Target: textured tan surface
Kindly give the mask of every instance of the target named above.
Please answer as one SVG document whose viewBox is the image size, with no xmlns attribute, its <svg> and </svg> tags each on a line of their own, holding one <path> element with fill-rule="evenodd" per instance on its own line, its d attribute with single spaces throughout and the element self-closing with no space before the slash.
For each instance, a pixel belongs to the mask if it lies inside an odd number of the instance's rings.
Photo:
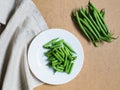
<svg viewBox="0 0 120 90">
<path fill-rule="evenodd" d="M 77 77 L 75 79 L 68 83 L 63 85 L 55 86 L 45 84 L 41 86 L 36 87 L 34 90 L 120 90 L 120 37 L 116 40 L 111 43 L 105 43 L 99 47 L 97 48 L 95 48 L 92 44 L 88 43 L 84 37 L 81 34 L 75 27 L 70 17 L 71 11 L 82 6 L 86 6 L 88 1 L 89 0 L 33 0 L 34 2 L 37 6 L 45 19 L 47 23 L 49 28 L 62 28 L 66 29 L 76 35 L 78 39 L 79 39 L 83 46 L 85 55 L 84 64 L 84 65 L 81 71 Z M 116 37 L 120 35 L 120 0 L 91 0 L 99 9 L 104 8 L 105 8 L 106 12 L 106 14 L 105 18 L 111 32 L 115 33 Z"/>
</svg>

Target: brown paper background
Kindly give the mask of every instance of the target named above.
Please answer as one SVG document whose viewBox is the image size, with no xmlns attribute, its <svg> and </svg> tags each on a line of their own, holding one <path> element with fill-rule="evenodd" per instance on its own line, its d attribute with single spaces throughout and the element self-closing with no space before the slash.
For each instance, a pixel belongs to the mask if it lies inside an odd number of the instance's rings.
<svg viewBox="0 0 120 90">
<path fill-rule="evenodd" d="M 74 25 L 71 19 L 71 13 L 75 8 L 79 8 L 82 6 L 86 6 L 88 2 L 88 0 L 33 0 L 36 5 L 42 14 L 47 23 L 49 28 L 62 28 L 67 30 L 73 33 L 79 40 L 81 42 L 84 49 L 85 58 L 84 60 L 84 64 L 82 69 L 78 76 L 73 80 L 63 85 L 56 86 L 44 84 L 44 85 L 34 88 L 34 90 L 120 90 L 120 37 L 116 40 L 115 40 L 111 43 L 104 43 L 98 47 L 97 48 L 95 47 L 86 40 L 79 31 Z M 116 36 L 120 36 L 120 0 L 90 0 L 100 9 L 105 8 L 106 12 L 105 19 L 109 28 L 110 31 Z"/>
</svg>

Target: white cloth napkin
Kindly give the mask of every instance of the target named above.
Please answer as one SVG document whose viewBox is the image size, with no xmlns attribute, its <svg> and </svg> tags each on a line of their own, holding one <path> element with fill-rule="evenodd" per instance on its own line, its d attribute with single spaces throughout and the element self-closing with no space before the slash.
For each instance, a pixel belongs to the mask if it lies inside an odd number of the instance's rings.
<svg viewBox="0 0 120 90">
<path fill-rule="evenodd" d="M 34 77 L 29 69 L 29 67 L 27 61 L 27 52 L 28 46 L 31 40 L 39 33 L 44 30 L 48 29 L 48 28 L 43 18 L 32 1 L 30 0 L 23 0 L 19 5 L 14 14 L 10 19 L 5 29 L 0 36 L 0 89 L 5 90 L 33 90 L 33 87 L 43 84 L 44 83 L 38 80 Z"/>
<path fill-rule="evenodd" d="M 0 23 L 5 24 L 6 24 L 7 21 L 9 17 L 12 12 L 13 9 L 15 5 L 15 0 L 0 0 Z"/>
</svg>

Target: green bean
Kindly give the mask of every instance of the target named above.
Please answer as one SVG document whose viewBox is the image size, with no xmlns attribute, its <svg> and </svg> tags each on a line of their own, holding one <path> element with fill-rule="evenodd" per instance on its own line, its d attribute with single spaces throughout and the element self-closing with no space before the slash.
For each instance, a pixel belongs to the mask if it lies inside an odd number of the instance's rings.
<svg viewBox="0 0 120 90">
<path fill-rule="evenodd" d="M 98 13 L 99 12 L 95 6 L 89 1 L 88 6 L 94 8 L 94 11 L 95 9 Z"/>
<path fill-rule="evenodd" d="M 61 44 L 65 41 L 62 39 L 54 43 L 56 45 Z"/>
<path fill-rule="evenodd" d="M 69 56 L 70 54 L 67 48 L 68 47 L 64 47 L 64 51 L 65 50 L 67 55 Z"/>
<path fill-rule="evenodd" d="M 65 67 L 67 64 L 67 56 L 66 54 L 63 66 Z"/>
<path fill-rule="evenodd" d="M 70 51 L 75 53 L 75 51 L 65 42 L 62 43 L 70 50 Z"/>
<path fill-rule="evenodd" d="M 82 9 L 80 11 L 82 15 L 87 19 L 84 20 L 87 20 L 89 24 L 87 26 L 90 24 L 91 26 L 91 30 L 93 33 L 92 29 L 92 27 L 99 38 L 100 36 L 93 24 L 89 19 L 83 12 Z M 98 37 L 98 41 L 101 41 L 99 39 Z M 81 18 L 81 20 L 82 20 L 82 19 Z M 90 29 L 90 26 L 89 27 Z M 97 38 L 97 37 L 96 36 L 96 38 Z"/>
<path fill-rule="evenodd" d="M 60 56 L 58 52 L 56 52 L 56 55 L 59 57 L 60 61 L 64 61 L 64 59 Z"/>
<path fill-rule="evenodd" d="M 89 18 L 94 25 L 98 30 L 99 32 L 100 30 L 100 28 L 99 28 L 91 15 L 92 14 L 88 14 Z"/>
<path fill-rule="evenodd" d="M 54 38 L 56 39 L 53 39 L 44 45 L 42 46 L 45 48 L 49 48 L 51 44 L 56 42 L 58 38 Z"/>
<path fill-rule="evenodd" d="M 58 53 L 53 53 L 53 54 L 56 58 L 57 59 L 60 61 L 63 61 L 63 59 L 61 59 Z"/>
<path fill-rule="evenodd" d="M 60 58 L 64 58 L 64 53 L 61 52 L 57 49 L 56 52 L 62 57 Z"/>
<path fill-rule="evenodd" d="M 72 17 L 75 23 L 77 23 L 78 27 L 80 28 L 83 33 L 87 38 L 89 40 L 95 45 L 93 46 L 98 46 L 99 43 L 105 41 L 105 42 L 109 42 L 113 41 L 111 40 L 115 38 L 113 36 L 108 30 L 108 28 L 104 20 L 105 10 L 106 9 L 102 9 L 100 12 L 89 0 L 88 7 L 89 8 L 82 8 L 78 10 L 75 11 L 72 15 L 73 15 Z"/>
<path fill-rule="evenodd" d="M 48 60 L 52 61 L 56 60 L 55 57 L 51 56 L 52 57 L 48 57 Z"/>
<path fill-rule="evenodd" d="M 100 13 L 104 19 L 105 13 L 105 9 L 102 9 L 100 12 Z"/>
<path fill-rule="evenodd" d="M 95 11 L 92 12 L 96 12 L 97 17 L 102 27 L 99 27 L 102 28 L 103 27 L 104 28 L 105 32 L 106 33 L 104 33 L 103 29 L 101 29 L 104 35 L 106 35 L 108 37 L 110 36 L 106 34 L 104 34 L 109 32 L 108 31 L 105 25 L 106 24 L 102 24 L 105 22 L 101 19 L 100 20 L 101 16 L 102 15 L 98 12 L 99 11 L 95 9 L 91 7 L 89 7 Z M 104 9 L 103 8 L 101 12 L 105 13 Z M 89 6 L 90 6 L 90 5 L 89 4 Z M 102 23 L 102 21 L 103 21 L 103 22 Z M 100 25 L 99 24 L 99 26 L 100 26 Z"/>
<path fill-rule="evenodd" d="M 49 46 L 51 45 L 47 44 L 43 46 L 44 48 L 49 49 L 51 47 Z"/>
<path fill-rule="evenodd" d="M 67 60 L 66 69 L 65 67 L 65 72 L 68 73 L 69 71 L 69 62 L 71 61 Z"/>
<path fill-rule="evenodd" d="M 68 67 L 67 68 L 67 73 L 69 74 L 71 71 L 73 64 L 70 60 Z"/>
<path fill-rule="evenodd" d="M 65 53 L 63 54 L 68 55 L 65 49 L 63 48 L 65 47 L 61 47 L 61 50 Z"/>
<path fill-rule="evenodd" d="M 58 66 L 63 67 L 64 67 L 62 63 L 61 65 Z"/>
<path fill-rule="evenodd" d="M 85 30 L 88 36 L 90 41 L 92 41 L 95 46 L 97 46 L 97 43 L 96 45 L 93 35 L 88 31 L 90 30 L 88 30 L 83 26 L 82 25 L 81 23 L 82 29 L 84 29 L 84 32 Z"/>
<path fill-rule="evenodd" d="M 53 69 L 60 72 L 63 72 L 63 70 L 58 68 L 55 66 L 53 66 Z"/>
<path fill-rule="evenodd" d="M 59 51 L 64 54 L 64 53 L 61 48 L 63 47 L 57 49 L 59 50 Z"/>
<path fill-rule="evenodd" d="M 49 48 L 53 49 L 51 48 L 57 48 L 63 45 L 60 43 L 55 45 L 54 45 Z"/>
<path fill-rule="evenodd" d="M 111 39 L 106 37 L 101 37 L 103 40 L 107 42 L 111 42 Z"/>
<path fill-rule="evenodd" d="M 57 48 L 53 48 L 44 53 L 44 55 L 49 55 L 55 51 L 56 49 Z"/>
<path fill-rule="evenodd" d="M 61 61 L 58 56 L 54 53 L 53 54 L 57 60 Z"/>
<path fill-rule="evenodd" d="M 81 23 L 79 19 L 78 12 L 76 10 L 76 15 L 79 25 L 81 29 L 91 42 L 92 40 L 86 31 L 88 30 L 85 30 L 85 29 Z"/>
<path fill-rule="evenodd" d="M 99 17 L 99 16 L 96 11 L 96 16 L 98 20 L 101 25 L 101 28 L 102 26 L 104 30 L 104 35 L 106 35 L 108 37 L 107 33 L 105 31 L 107 31 L 105 25 L 104 25 Z"/>
<path fill-rule="evenodd" d="M 87 24 L 80 18 L 80 20 L 91 32 L 98 41 L 100 41 L 99 37 L 95 34 L 91 27 Z"/>
<path fill-rule="evenodd" d="M 68 57 L 71 62 L 73 59 L 71 55 L 68 56 Z"/>
<path fill-rule="evenodd" d="M 52 63 L 50 62 L 46 64 L 47 66 L 52 67 Z"/>
<path fill-rule="evenodd" d="M 54 71 L 64 72 L 69 73 L 69 69 L 70 65 L 69 67 L 70 61 L 71 59 L 71 62 L 74 58 L 74 61 L 76 57 L 74 57 L 75 52 L 73 52 L 73 49 L 67 44 L 66 43 L 63 39 L 59 40 L 58 40 L 53 43 L 50 44 L 50 48 L 48 49 L 49 48 L 45 48 L 49 50 L 43 54 L 48 57 L 48 61 L 49 61 L 47 65 L 52 68 L 53 68 Z M 51 41 L 54 40 L 53 38 Z"/>
<path fill-rule="evenodd" d="M 96 31 L 98 34 L 97 35 L 99 39 L 98 41 L 100 42 L 101 40 L 101 36 L 98 31 L 97 29 Z M 85 20 L 87 19 L 83 20 L 87 23 L 85 24 L 90 24 Z M 93 30 L 95 31 L 94 28 Z M 92 27 L 91 26 L 91 28 L 92 28 Z"/>
<path fill-rule="evenodd" d="M 72 56 L 74 54 L 66 47 L 65 47 L 67 51 L 69 54 L 70 55 Z"/>
<path fill-rule="evenodd" d="M 47 52 L 45 52 L 44 55 L 48 57 L 51 55 Z"/>
<path fill-rule="evenodd" d="M 64 59 L 65 55 L 64 52 L 60 49 L 62 48 L 58 48 L 59 52 L 59 54 L 60 52 Z"/>
<path fill-rule="evenodd" d="M 86 30 L 88 29 L 85 27 L 84 28 L 87 32 L 88 33 L 90 38 L 91 38 L 91 40 L 95 47 L 96 46 L 97 48 L 98 44 L 97 46 L 96 41 L 92 34 L 88 31 L 90 30 Z"/>
<path fill-rule="evenodd" d="M 77 56 L 73 56 L 72 59 L 72 60 L 76 60 L 77 58 Z"/>
<path fill-rule="evenodd" d="M 102 37 L 108 37 L 109 39 L 109 37 L 105 31 L 106 30 L 102 28 L 101 23 L 99 19 L 96 15 L 94 11 L 95 18 L 96 16 L 96 21 L 98 25 L 101 29 L 101 31 L 104 36 Z"/>
<path fill-rule="evenodd" d="M 76 16 L 77 18 L 78 24 L 81 29 L 89 40 L 92 41 L 87 32 L 86 33 L 86 29 L 85 31 L 79 19 L 78 12 L 76 10 L 75 14 L 76 12 Z"/>
<path fill-rule="evenodd" d="M 70 74 L 72 70 L 74 64 L 71 62 L 69 66 L 69 69 L 68 74 Z"/>
<path fill-rule="evenodd" d="M 93 12 L 96 22 L 100 29 L 102 34 L 106 36 L 106 32 L 105 34 L 104 30 L 100 24 L 95 13 L 96 12 Z"/>
<path fill-rule="evenodd" d="M 78 12 L 77 11 L 75 12 L 78 24 L 81 29 L 89 40 L 91 41 L 91 39 L 88 34 L 84 29 L 82 26 L 82 25 L 79 19 Z"/>
<path fill-rule="evenodd" d="M 62 66 L 57 65 L 58 70 L 59 69 L 64 70 L 64 67 Z"/>
<path fill-rule="evenodd" d="M 108 29 L 106 24 L 104 20 L 103 19 L 103 18 L 100 13 L 93 4 L 89 1 L 89 6 L 90 6 L 99 14 L 100 18 L 104 24 L 106 28 L 106 33 L 108 33 Z"/>
<path fill-rule="evenodd" d="M 55 60 L 53 61 L 52 62 L 52 66 L 57 65 L 59 63 L 57 62 L 59 61 Z"/>
</svg>

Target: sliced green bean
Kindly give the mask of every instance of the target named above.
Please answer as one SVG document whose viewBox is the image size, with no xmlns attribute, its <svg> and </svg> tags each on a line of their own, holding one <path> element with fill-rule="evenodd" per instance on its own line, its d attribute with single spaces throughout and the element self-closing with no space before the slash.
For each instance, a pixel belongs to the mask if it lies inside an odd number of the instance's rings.
<svg viewBox="0 0 120 90">
<path fill-rule="evenodd" d="M 54 45 L 58 45 L 63 43 L 65 41 L 62 39 L 54 43 Z"/>
<path fill-rule="evenodd" d="M 60 58 L 64 58 L 64 53 L 63 53 L 58 50 L 55 51 L 62 57 Z"/>
<path fill-rule="evenodd" d="M 65 55 L 61 48 L 58 48 L 59 52 L 59 54 L 60 52 L 64 59 Z"/>
<path fill-rule="evenodd" d="M 58 51 L 56 54 L 60 61 L 64 61 L 64 60 L 58 53 Z"/>
<path fill-rule="evenodd" d="M 52 42 L 52 41 L 53 40 L 55 39 L 52 39 L 51 41 L 51 43 L 48 44 L 49 45 L 50 44 L 49 48 L 50 49 L 46 48 L 47 49 L 49 50 L 43 54 L 48 57 L 48 61 L 49 61 L 47 65 L 52 68 L 53 68 L 54 71 L 64 72 L 69 73 L 69 68 L 70 66 L 69 65 L 70 59 L 71 61 L 76 58 L 74 57 L 75 51 L 73 54 L 73 51 L 71 47 L 70 48 L 68 44 L 66 44 L 66 43 L 63 39 L 55 41 L 56 42 Z"/>
<path fill-rule="evenodd" d="M 68 58 L 66 54 L 63 66 L 65 67 L 67 64 L 67 58 Z"/>
<path fill-rule="evenodd" d="M 76 60 L 77 58 L 77 56 L 73 56 L 72 59 L 72 60 Z"/>
<path fill-rule="evenodd" d="M 65 47 L 61 47 L 61 49 L 64 53 L 64 55 L 68 55 L 65 49 L 63 48 Z"/>
<path fill-rule="evenodd" d="M 44 55 L 48 57 L 48 58 L 54 55 L 52 54 L 55 52 L 56 48 L 52 49 L 48 50 L 50 51 L 44 53 Z"/>
<path fill-rule="evenodd" d="M 57 65 L 59 63 L 57 62 L 59 61 L 55 60 L 53 61 L 52 62 L 52 66 Z"/>
<path fill-rule="evenodd" d="M 54 52 L 53 54 L 57 60 L 61 61 L 61 60 L 58 55 L 57 56 Z"/>
<path fill-rule="evenodd" d="M 62 44 L 60 42 L 59 44 L 53 45 L 49 48 L 57 48 L 62 46 Z"/>
<path fill-rule="evenodd" d="M 65 72 L 68 73 L 69 71 L 69 62 L 71 61 L 67 60 L 66 69 L 65 67 Z"/>
<path fill-rule="evenodd" d="M 55 66 L 53 66 L 53 69 L 60 72 L 63 72 L 63 70 L 58 68 Z"/>
<path fill-rule="evenodd" d="M 48 60 L 52 61 L 56 60 L 56 58 L 52 56 L 47 58 L 49 59 Z"/>
<path fill-rule="evenodd" d="M 56 42 L 57 40 L 58 39 L 60 38 L 54 38 L 56 39 L 53 39 L 44 45 L 43 46 L 44 48 L 48 48 L 52 45 L 51 44 Z"/>
<path fill-rule="evenodd" d="M 74 54 L 66 47 L 65 47 L 67 51 L 69 54 L 70 55 L 72 56 Z"/>
<path fill-rule="evenodd" d="M 70 50 L 70 51 L 75 53 L 75 51 L 65 42 L 62 43 Z"/>
<path fill-rule="evenodd" d="M 71 55 L 68 56 L 68 57 L 71 62 L 73 59 Z"/>
<path fill-rule="evenodd" d="M 57 68 L 63 70 L 64 70 L 64 67 L 59 65 L 57 65 Z"/>
<path fill-rule="evenodd" d="M 69 66 L 69 69 L 68 74 L 70 74 L 72 70 L 74 64 L 71 62 Z"/>
<path fill-rule="evenodd" d="M 46 64 L 47 66 L 52 67 L 52 63 L 50 62 Z"/>
<path fill-rule="evenodd" d="M 70 54 L 67 48 L 68 47 L 64 47 L 64 51 L 65 50 L 67 55 L 69 56 Z"/>
</svg>

